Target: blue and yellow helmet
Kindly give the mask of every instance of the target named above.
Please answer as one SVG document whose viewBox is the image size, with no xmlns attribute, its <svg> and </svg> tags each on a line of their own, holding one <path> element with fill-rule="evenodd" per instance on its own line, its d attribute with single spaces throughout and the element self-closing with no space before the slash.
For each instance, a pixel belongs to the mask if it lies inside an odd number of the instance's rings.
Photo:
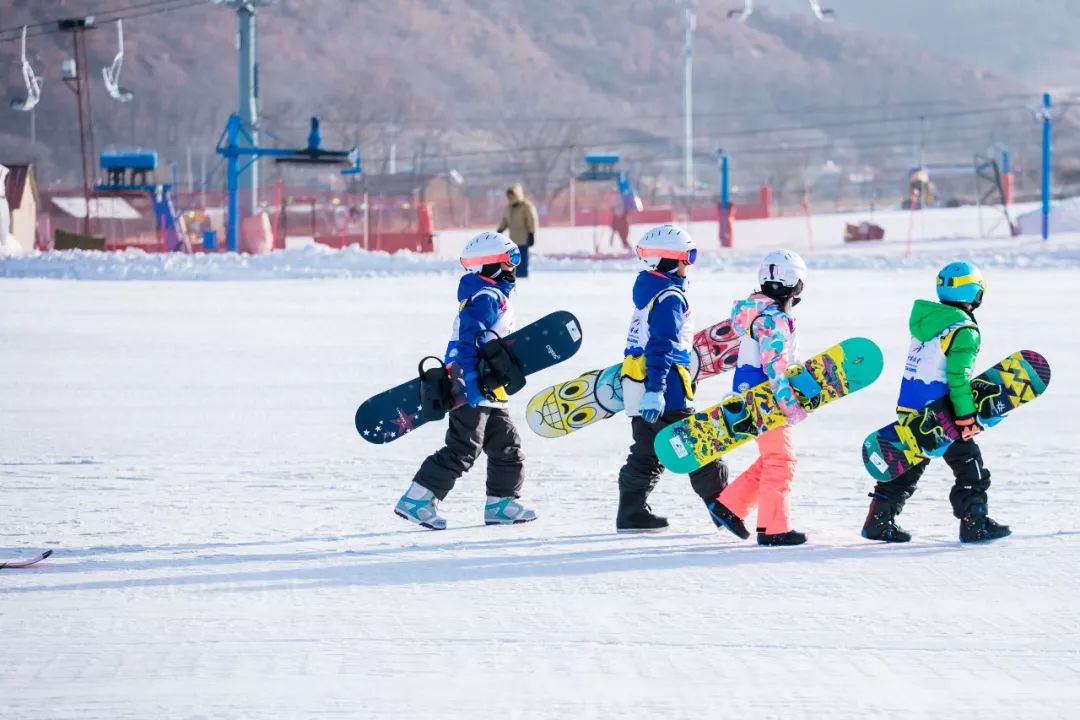
<svg viewBox="0 0 1080 720">
<path fill-rule="evenodd" d="M 986 286 L 981 272 L 974 264 L 962 261 L 957 261 L 947 265 L 937 274 L 937 295 L 941 302 L 966 303 L 975 308 L 981 304 Z"/>
</svg>

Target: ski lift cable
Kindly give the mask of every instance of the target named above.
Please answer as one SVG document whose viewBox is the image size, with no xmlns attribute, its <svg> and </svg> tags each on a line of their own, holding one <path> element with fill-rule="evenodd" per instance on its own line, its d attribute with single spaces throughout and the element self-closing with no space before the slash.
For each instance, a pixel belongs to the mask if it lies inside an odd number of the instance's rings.
<svg viewBox="0 0 1080 720">
<path fill-rule="evenodd" d="M 801 132 L 844 127 L 876 126 L 933 119 L 954 118 L 1009 112 L 1027 112 L 1027 107 L 1023 105 L 1013 105 L 991 106 L 944 112 L 902 116 L 884 119 L 876 118 L 841 121 L 806 125 L 777 126 L 723 131 L 724 137 L 736 137 L 765 135 L 784 132 Z M 573 146 L 595 146 L 615 144 L 622 146 L 668 143 L 672 139 L 667 137 L 651 137 L 625 140 L 581 139 L 574 141 Z M 498 149 L 455 152 L 446 154 L 447 157 L 460 158 L 505 154 L 505 148 Z M 571 145 L 565 144 L 551 144 L 518 148 L 518 152 L 561 150 L 567 149 Z"/>
<path fill-rule="evenodd" d="M 754 111 L 755 117 L 768 117 L 790 115 L 802 116 L 827 114 L 844 115 L 859 112 L 879 114 L 883 111 L 893 112 L 899 109 L 964 106 L 956 100 L 913 100 L 825 105 L 776 107 L 765 110 Z M 517 123 L 563 121 L 569 122 L 605 119 L 608 115 L 539 115 L 501 115 L 500 119 Z M 385 123 L 390 121 L 374 117 L 320 116 L 324 124 L 370 124 Z M 750 112 L 746 109 L 728 110 L 695 111 L 693 117 L 698 121 L 716 118 L 743 118 Z M 307 127 L 307 121 L 264 112 L 263 118 L 277 123 L 285 127 Z M 1028 101 L 1033 97 L 1032 93 L 1017 93 L 988 98 L 987 102 L 1007 102 L 1017 100 Z M 448 122 L 473 123 L 490 120 L 490 116 L 462 116 L 437 121 L 440 128 Z M 633 117 L 640 119 L 664 119 L 674 117 L 682 117 L 682 113 L 634 112 Z M 427 120 L 395 119 L 395 123 L 402 126 L 423 126 L 432 122 Z M 742 105 L 746 108 L 750 107 L 752 100 L 734 100 L 728 104 Z M 874 123 L 881 119 L 875 118 Z"/>
<path fill-rule="evenodd" d="M 82 15 L 91 16 L 99 18 L 109 15 L 121 14 L 129 11 L 164 5 L 173 2 L 177 2 L 180 0 L 146 0 L 148 1 L 138 3 L 122 8 L 108 9 L 104 9 L 99 12 L 83 12 Z M 35 23 L 30 23 L 25 26 L 30 29 L 47 28 L 55 27 L 58 19 L 46 21 Z M 0 30 L 0 35 L 19 30 L 22 26 Z"/>
<path fill-rule="evenodd" d="M 133 19 L 182 10 L 202 5 L 209 5 L 212 0 L 154 0 L 119 8 L 105 10 L 92 15 L 98 26 L 124 19 Z M 57 20 L 27 25 L 33 31 L 28 33 L 28 37 L 35 37 L 62 33 L 56 28 Z M 22 26 L 0 30 L 0 43 L 18 41 Z"/>
</svg>

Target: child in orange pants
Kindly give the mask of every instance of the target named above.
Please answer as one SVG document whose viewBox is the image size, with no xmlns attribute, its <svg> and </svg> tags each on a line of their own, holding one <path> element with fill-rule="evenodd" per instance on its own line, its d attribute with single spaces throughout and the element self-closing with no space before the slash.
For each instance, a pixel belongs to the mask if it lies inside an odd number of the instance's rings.
<svg viewBox="0 0 1080 720">
<path fill-rule="evenodd" d="M 794 252 L 780 250 L 767 254 L 759 269 L 760 290 L 735 303 L 731 316 L 733 327 L 743 335 L 733 385 L 737 393 L 768 380 L 778 403 L 792 424 L 801 420 L 807 415 L 799 403 L 785 374 L 788 367 L 797 361 L 798 346 L 794 320 L 790 314 L 802 291 L 806 275 L 805 262 Z M 789 425 L 769 431 L 756 439 L 760 457 L 712 501 L 707 504 L 714 522 L 744 539 L 750 537 L 743 521 L 757 505 L 757 541 L 759 545 L 798 545 L 806 542 L 806 535 L 792 529 L 790 522 L 789 494 L 797 463 Z"/>
</svg>

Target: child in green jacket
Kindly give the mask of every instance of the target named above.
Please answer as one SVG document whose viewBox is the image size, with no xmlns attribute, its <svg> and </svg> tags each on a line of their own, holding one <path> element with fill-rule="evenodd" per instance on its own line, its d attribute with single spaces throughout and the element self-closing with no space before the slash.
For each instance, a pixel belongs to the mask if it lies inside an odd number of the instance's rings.
<svg viewBox="0 0 1080 720">
<path fill-rule="evenodd" d="M 979 424 L 971 385 L 972 371 L 980 346 L 980 332 L 973 313 L 981 305 L 986 285 L 978 268 L 968 262 L 954 262 L 943 268 L 936 277 L 939 302 L 916 299 L 909 322 L 912 338 L 900 390 L 897 412 L 901 415 L 917 411 L 946 393 L 950 398 L 961 437 L 949 446 L 943 456 L 956 478 L 950 499 L 955 517 L 960 519 L 960 542 L 976 542 L 996 539 L 1010 535 L 1010 529 L 987 516 L 987 491 L 990 485 L 990 472 L 984 467 L 981 452 L 973 437 L 983 429 Z M 877 482 L 862 533 L 864 538 L 889 542 L 908 542 L 912 536 L 894 522 L 929 463 L 921 463 L 890 482 Z"/>
</svg>

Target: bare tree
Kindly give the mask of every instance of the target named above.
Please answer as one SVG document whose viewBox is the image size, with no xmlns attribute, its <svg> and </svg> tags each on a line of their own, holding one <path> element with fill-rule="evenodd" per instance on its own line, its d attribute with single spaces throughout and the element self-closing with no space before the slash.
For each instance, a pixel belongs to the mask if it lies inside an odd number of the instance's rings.
<svg viewBox="0 0 1080 720">
<path fill-rule="evenodd" d="M 566 185 L 572 163 L 576 161 L 573 153 L 580 150 L 584 123 L 575 119 L 547 119 L 534 124 L 516 125 L 511 122 L 504 123 L 498 132 L 507 151 L 506 165 L 517 168 L 518 179 L 532 196 L 548 201 L 556 190 Z"/>
</svg>

